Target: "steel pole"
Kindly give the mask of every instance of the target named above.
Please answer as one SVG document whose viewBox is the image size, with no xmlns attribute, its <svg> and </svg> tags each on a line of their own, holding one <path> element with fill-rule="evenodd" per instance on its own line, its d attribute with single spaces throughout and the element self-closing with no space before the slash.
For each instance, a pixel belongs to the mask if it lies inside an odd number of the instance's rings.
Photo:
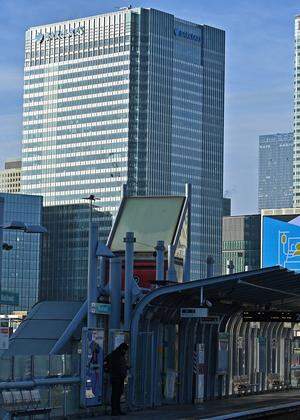
<svg viewBox="0 0 300 420">
<path fill-rule="evenodd" d="M 125 245 L 125 296 L 124 319 L 124 329 L 129 331 L 130 327 L 131 320 L 132 306 L 132 291 L 133 279 L 134 257 L 134 244 L 135 240 L 133 232 L 127 232 L 124 239 Z"/>
<path fill-rule="evenodd" d="M 164 241 L 157 241 L 157 244 L 155 248 L 156 252 L 156 281 L 159 282 L 164 280 L 164 252 L 165 248 L 164 245 Z"/>
<path fill-rule="evenodd" d="M 185 192 L 187 203 L 187 212 L 186 216 L 187 220 L 187 244 L 185 252 L 184 260 L 183 281 L 190 281 L 191 279 L 191 272 L 190 274 L 191 268 L 191 204 L 192 188 L 190 183 L 185 184 Z"/>
<path fill-rule="evenodd" d="M 167 276 L 167 280 L 172 281 L 176 281 L 177 279 L 176 271 L 175 268 L 174 257 L 175 249 L 173 245 L 168 245 L 168 265 Z"/>
<path fill-rule="evenodd" d="M 89 241 L 88 256 L 88 280 L 87 293 L 88 309 L 87 307 L 88 313 L 87 320 L 88 320 L 87 324 L 88 328 L 97 328 L 97 321 L 96 314 L 91 313 L 91 304 L 97 301 L 98 294 L 97 287 L 97 260 L 96 256 L 97 242 L 97 225 L 92 223 L 90 219 Z"/>
<path fill-rule="evenodd" d="M 121 265 L 121 259 L 118 257 L 109 259 L 110 266 L 110 270 L 109 274 L 110 282 L 109 287 L 110 291 L 111 307 L 110 321 L 109 325 L 110 329 L 120 329 L 121 309 L 121 272 L 122 274 Z"/>
</svg>

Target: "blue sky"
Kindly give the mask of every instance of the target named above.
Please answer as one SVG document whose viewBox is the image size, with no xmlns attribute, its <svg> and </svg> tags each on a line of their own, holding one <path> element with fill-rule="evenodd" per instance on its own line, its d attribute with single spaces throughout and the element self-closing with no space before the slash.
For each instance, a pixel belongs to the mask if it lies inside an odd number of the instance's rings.
<svg viewBox="0 0 300 420">
<path fill-rule="evenodd" d="M 226 31 L 226 77 L 225 110 L 225 161 L 224 190 L 227 195 L 232 197 L 233 214 L 254 213 L 257 207 L 257 173 L 258 139 L 259 134 L 292 131 L 293 109 L 293 48 L 294 16 L 300 13 L 300 2 L 292 0 L 169 0 L 134 2 L 119 0 L 0 0 L 0 166 L 6 158 L 20 155 L 21 145 L 24 33 L 28 27 L 58 21 L 98 14 L 114 10 L 127 5 L 151 7 L 172 13 L 179 17 L 197 22 L 219 27 Z"/>
</svg>

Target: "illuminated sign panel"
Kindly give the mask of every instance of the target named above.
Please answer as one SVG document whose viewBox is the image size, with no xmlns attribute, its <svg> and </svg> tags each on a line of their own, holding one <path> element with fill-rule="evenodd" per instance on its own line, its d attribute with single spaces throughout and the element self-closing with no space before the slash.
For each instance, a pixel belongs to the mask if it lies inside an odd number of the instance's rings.
<svg viewBox="0 0 300 420">
<path fill-rule="evenodd" d="M 300 272 L 300 215 L 281 215 L 263 216 L 262 257 L 262 267 L 268 267 L 278 265 L 288 269 Z"/>
</svg>

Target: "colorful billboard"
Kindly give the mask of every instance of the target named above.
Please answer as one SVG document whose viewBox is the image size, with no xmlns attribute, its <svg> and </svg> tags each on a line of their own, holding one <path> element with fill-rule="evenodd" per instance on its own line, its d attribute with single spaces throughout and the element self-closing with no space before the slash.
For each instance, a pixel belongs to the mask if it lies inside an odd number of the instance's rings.
<svg viewBox="0 0 300 420">
<path fill-rule="evenodd" d="M 300 272 L 300 215 L 291 214 L 293 215 L 281 215 L 263 216 L 262 231 L 262 267 L 269 267 L 278 265 L 291 270 Z"/>
</svg>

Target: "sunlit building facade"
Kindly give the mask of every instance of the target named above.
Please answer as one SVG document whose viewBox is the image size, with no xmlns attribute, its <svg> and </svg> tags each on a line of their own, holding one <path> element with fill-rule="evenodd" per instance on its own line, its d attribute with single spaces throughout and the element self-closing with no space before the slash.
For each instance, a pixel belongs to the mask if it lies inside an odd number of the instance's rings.
<svg viewBox="0 0 300 420">
<path fill-rule="evenodd" d="M 13 193 L 20 193 L 21 187 L 21 159 L 17 159 L 7 159 L 4 165 L 4 169 L 0 171 L 0 192 Z"/>
<path fill-rule="evenodd" d="M 82 198 L 92 193 L 101 198 L 96 202 L 100 211 L 114 215 L 119 203 L 122 184 L 127 183 L 129 195 L 183 194 L 186 182 L 192 182 L 192 278 L 199 278 L 206 274 L 205 262 L 207 255 L 214 255 L 217 271 L 221 271 L 221 235 L 223 170 L 224 82 L 225 41 L 224 31 L 178 19 L 172 15 L 152 9 L 129 8 L 112 13 L 32 28 L 26 32 L 24 91 L 24 116 L 22 162 L 23 166 L 22 189 L 26 193 L 43 195 L 47 206 L 71 205 L 83 203 Z M 81 279 L 84 291 L 86 277 Z M 108 227 L 104 227 L 104 234 L 108 232 Z"/>
</svg>

